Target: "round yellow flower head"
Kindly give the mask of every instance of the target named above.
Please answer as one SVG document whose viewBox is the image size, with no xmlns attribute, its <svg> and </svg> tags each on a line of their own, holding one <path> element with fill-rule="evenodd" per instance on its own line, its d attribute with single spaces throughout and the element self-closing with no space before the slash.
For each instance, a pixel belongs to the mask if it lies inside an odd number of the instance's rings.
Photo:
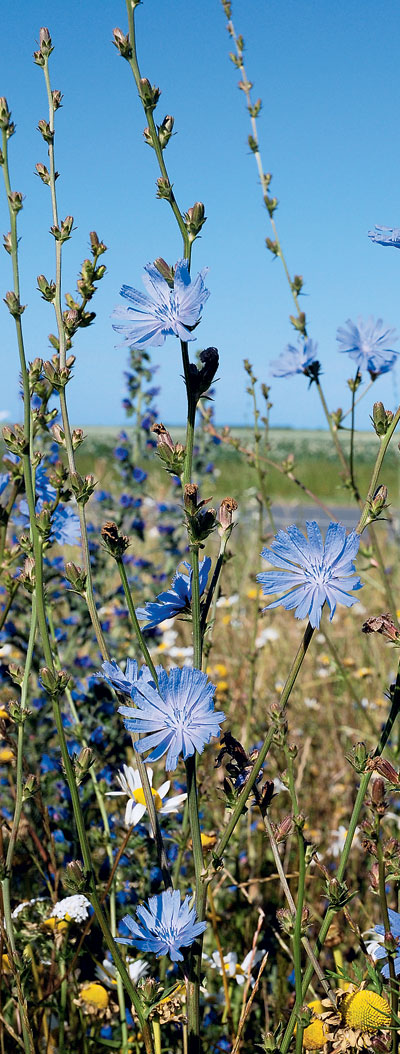
<svg viewBox="0 0 400 1054">
<path fill-rule="evenodd" d="M 2 747 L 0 750 L 0 764 L 8 763 L 13 760 L 13 752 L 10 748 L 6 747 Z"/>
<path fill-rule="evenodd" d="M 365 990 L 359 990 L 344 997 L 341 1006 L 342 1019 L 344 1024 L 349 1027 L 369 1032 L 373 1032 L 390 1027 L 391 1017 L 389 1004 L 385 998 L 373 991 Z"/>
<path fill-rule="evenodd" d="M 308 1026 L 304 1029 L 303 1036 L 303 1047 L 307 1050 L 320 1050 L 326 1043 L 328 1035 L 328 1030 L 321 1020 L 314 1018 Z M 310 1009 L 316 1014 L 323 1013 L 324 1008 L 320 1000 L 314 1000 L 307 1004 Z"/>
<path fill-rule="evenodd" d="M 90 982 L 82 986 L 80 993 L 80 996 L 84 1003 L 89 1004 L 99 1009 L 104 1009 L 108 1008 L 109 996 L 106 989 L 100 984 L 96 982 Z"/>
</svg>

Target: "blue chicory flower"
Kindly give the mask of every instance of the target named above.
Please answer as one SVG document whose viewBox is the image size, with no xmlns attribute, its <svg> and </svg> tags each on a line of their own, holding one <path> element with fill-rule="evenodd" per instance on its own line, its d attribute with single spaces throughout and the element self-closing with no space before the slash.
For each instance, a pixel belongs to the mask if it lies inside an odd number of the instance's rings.
<svg viewBox="0 0 400 1054">
<path fill-rule="evenodd" d="M 368 370 L 372 376 L 386 373 L 392 369 L 396 361 L 397 351 L 393 350 L 392 343 L 398 341 L 394 329 L 388 329 L 380 318 L 375 322 L 371 316 L 366 322 L 358 317 L 358 325 L 348 318 L 344 327 L 338 327 L 336 340 L 342 345 L 339 349 L 340 352 L 348 353 L 356 362 L 359 370 Z"/>
<path fill-rule="evenodd" d="M 176 263 L 173 288 L 165 280 L 155 265 L 150 263 L 146 266 L 143 282 L 149 294 L 144 294 L 129 286 L 123 284 L 120 295 L 130 301 L 130 307 L 116 307 L 112 317 L 119 320 L 113 324 L 113 329 L 123 335 L 123 344 L 141 348 L 162 346 L 167 335 L 175 335 L 185 342 L 195 339 L 191 331 L 199 321 L 203 306 L 210 294 L 203 283 L 207 268 L 203 269 L 192 281 L 189 271 L 187 260 L 181 259 Z"/>
<path fill-rule="evenodd" d="M 376 225 L 374 229 L 368 232 L 368 237 L 374 242 L 386 246 L 390 245 L 391 246 L 400 248 L 400 228 L 391 228 L 384 226 L 380 226 Z"/>
<path fill-rule="evenodd" d="M 115 660 L 103 662 L 101 675 L 110 686 L 123 693 L 131 696 L 134 688 L 138 679 L 142 676 L 150 678 L 151 674 L 146 666 L 139 668 L 137 661 L 127 657 L 126 664 L 124 673 Z"/>
<path fill-rule="evenodd" d="M 139 754 L 151 749 L 148 761 L 156 761 L 166 753 L 166 768 L 169 772 L 177 767 L 179 754 L 186 759 L 196 751 L 200 754 L 212 736 L 220 736 L 220 724 L 225 718 L 225 714 L 214 710 L 215 686 L 208 682 L 206 674 L 195 668 L 182 668 L 172 667 L 168 673 L 163 669 L 157 670 L 159 684 L 158 691 L 150 678 L 142 677 L 133 684 L 131 695 L 136 707 L 120 706 L 119 711 L 124 717 L 124 724 L 129 732 L 150 733 L 134 745 Z"/>
<path fill-rule="evenodd" d="M 398 953 L 394 959 L 394 967 L 396 976 L 400 976 L 400 914 L 391 909 L 388 909 L 390 927 L 390 931 L 398 944 Z M 384 977 L 388 979 L 390 975 L 389 970 L 387 951 L 382 944 L 374 940 L 367 944 L 367 950 L 374 960 L 386 959 L 386 963 L 383 967 L 381 972 Z M 385 937 L 385 927 L 382 925 L 376 925 L 373 931 L 381 937 Z"/>
<path fill-rule="evenodd" d="M 137 609 L 137 617 L 140 621 L 147 620 L 144 628 L 150 629 L 155 627 L 165 620 L 173 617 L 183 611 L 190 612 L 190 605 L 192 594 L 192 569 L 188 562 L 184 560 L 183 564 L 187 573 L 177 571 L 173 578 L 170 589 L 160 594 L 155 601 L 147 603 L 144 608 Z M 211 559 L 207 557 L 199 564 L 199 584 L 200 596 L 204 593 L 211 565 Z"/>
<path fill-rule="evenodd" d="M 317 357 L 317 349 L 318 345 L 309 338 L 302 339 L 297 347 L 289 344 L 281 354 L 278 359 L 274 360 L 270 363 L 272 375 L 276 377 L 286 377 L 301 373 L 311 377 L 310 368 L 313 364 L 318 362 Z"/>
<path fill-rule="evenodd" d="M 360 580 L 356 574 L 353 561 L 359 549 L 359 537 L 354 530 L 347 536 L 343 524 L 330 522 L 324 544 L 318 524 L 314 521 L 307 521 L 308 540 L 294 524 L 278 532 L 270 547 L 263 550 L 261 555 L 277 569 L 258 574 L 257 579 L 263 586 L 264 595 L 286 591 L 283 596 L 269 604 L 264 611 L 281 605 L 288 610 L 295 608 L 295 618 L 308 618 L 313 628 L 319 627 L 323 604 L 328 601 L 331 621 L 338 603 L 350 608 L 358 599 L 349 595 L 349 590 L 361 588 Z"/>
<path fill-rule="evenodd" d="M 190 946 L 206 928 L 206 922 L 198 922 L 195 907 L 189 908 L 190 899 L 188 895 L 182 903 L 179 890 L 168 889 L 160 894 L 149 897 L 148 905 L 142 905 L 137 908 L 136 914 L 141 924 L 136 923 L 132 917 L 127 915 L 122 920 L 132 934 L 131 938 L 115 938 L 119 943 L 132 945 L 142 952 L 152 952 L 158 957 L 168 954 L 173 962 L 183 961 L 183 956 L 178 949 Z"/>
</svg>

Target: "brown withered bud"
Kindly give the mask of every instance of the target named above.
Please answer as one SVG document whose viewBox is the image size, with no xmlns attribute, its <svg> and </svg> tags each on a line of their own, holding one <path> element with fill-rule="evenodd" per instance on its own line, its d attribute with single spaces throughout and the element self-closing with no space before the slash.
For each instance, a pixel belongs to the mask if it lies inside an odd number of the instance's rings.
<svg viewBox="0 0 400 1054">
<path fill-rule="evenodd" d="M 106 549 L 114 558 L 121 559 L 124 553 L 130 544 L 130 540 L 127 536 L 120 534 L 119 530 L 115 522 L 111 521 L 107 521 L 103 526 L 101 531 L 101 535 Z"/>
<path fill-rule="evenodd" d="M 168 446 L 171 451 L 175 450 L 173 440 L 169 432 L 163 424 L 157 422 L 153 425 L 152 430 L 157 436 L 157 441 L 158 445 L 162 444 Z"/>
<path fill-rule="evenodd" d="M 378 862 L 373 862 L 370 872 L 370 886 L 373 891 L 376 892 L 379 890 L 379 866 Z"/>
<path fill-rule="evenodd" d="M 260 810 L 263 816 L 265 815 L 274 795 L 274 784 L 273 780 L 266 780 L 262 788 L 261 792 L 259 796 L 258 803 Z"/>
<path fill-rule="evenodd" d="M 366 771 L 373 771 L 377 772 L 386 779 L 394 786 L 398 786 L 399 782 L 399 776 L 391 763 L 386 758 L 380 757 L 375 757 L 368 760 L 366 764 Z"/>
<path fill-rule="evenodd" d="M 384 800 L 385 794 L 385 785 L 383 779 L 378 777 L 378 778 L 374 780 L 372 786 L 371 797 L 375 804 L 380 804 Z"/>
<path fill-rule="evenodd" d="M 362 632 L 367 634 L 370 633 L 379 633 L 389 640 L 400 645 L 400 634 L 389 612 L 381 615 L 369 617 L 362 626 Z"/>
<path fill-rule="evenodd" d="M 184 488 L 184 504 L 187 511 L 193 514 L 196 512 L 198 503 L 198 486 L 195 484 L 186 484 Z"/>
<path fill-rule="evenodd" d="M 228 497 L 223 499 L 221 503 L 218 516 L 220 526 L 218 534 L 223 535 L 228 530 L 231 532 L 233 524 L 233 515 L 236 511 L 238 507 L 237 501 L 234 498 Z"/>
</svg>

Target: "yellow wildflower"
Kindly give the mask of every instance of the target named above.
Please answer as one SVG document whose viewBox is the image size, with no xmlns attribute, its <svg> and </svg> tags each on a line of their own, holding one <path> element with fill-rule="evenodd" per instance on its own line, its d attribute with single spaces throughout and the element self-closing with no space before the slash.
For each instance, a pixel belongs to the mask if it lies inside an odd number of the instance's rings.
<svg viewBox="0 0 400 1054">
<path fill-rule="evenodd" d="M 217 693 L 221 694 L 225 694 L 228 690 L 229 686 L 227 681 L 225 680 L 218 680 L 216 683 L 216 687 Z"/>
<path fill-rule="evenodd" d="M 0 708 L 0 719 L 6 720 L 10 720 L 10 715 L 8 711 L 2 706 Z"/>
<path fill-rule="evenodd" d="M 80 998 L 88 1007 L 89 1013 L 91 1007 L 101 1010 L 105 1010 L 108 1006 L 109 1000 L 109 996 L 105 987 L 97 982 L 90 982 L 84 985 L 83 985 L 80 991 Z"/>
<path fill-rule="evenodd" d="M 54 916 L 50 916 L 49 918 L 43 920 L 43 926 L 45 926 L 49 929 L 58 932 L 64 932 L 68 927 L 68 916 L 66 916 L 66 919 L 59 919 Z"/>
<path fill-rule="evenodd" d="M 0 764 L 8 763 L 12 761 L 14 756 L 13 751 L 9 748 L 4 746 L 0 748 Z"/>
<path fill-rule="evenodd" d="M 368 667 L 364 666 L 366 667 L 361 667 L 357 669 L 354 673 L 354 676 L 360 679 L 370 676 L 374 673 L 374 671 L 372 667 Z"/>
<path fill-rule="evenodd" d="M 303 1038 L 303 1045 L 306 1050 L 320 1050 L 326 1043 L 328 1032 L 323 1022 L 316 1017 L 314 1017 L 309 1025 L 304 1029 Z M 322 1013 L 324 1009 L 320 1000 L 314 1000 L 307 1004 L 315 1015 Z"/>
<path fill-rule="evenodd" d="M 341 1006 L 342 1020 L 345 1025 L 354 1029 L 360 1029 L 369 1033 L 390 1027 L 391 1014 L 389 1005 L 386 998 L 373 991 L 367 990 L 358 990 L 344 997 Z"/>
</svg>

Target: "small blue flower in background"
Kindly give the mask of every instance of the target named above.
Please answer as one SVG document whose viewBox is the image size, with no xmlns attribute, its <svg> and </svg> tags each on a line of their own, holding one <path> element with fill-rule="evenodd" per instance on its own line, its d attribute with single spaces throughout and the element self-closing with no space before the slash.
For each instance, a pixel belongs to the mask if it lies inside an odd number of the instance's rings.
<svg viewBox="0 0 400 1054">
<path fill-rule="evenodd" d="M 397 351 L 393 350 L 392 345 L 398 338 L 394 335 L 396 330 L 387 328 L 381 319 L 377 319 L 376 324 L 371 316 L 366 322 L 358 317 L 358 325 L 348 318 L 344 327 L 338 328 L 336 340 L 342 345 L 339 349 L 340 352 L 348 353 L 356 362 L 359 370 L 368 370 L 372 376 L 386 373 L 392 369 L 396 361 Z"/>
<path fill-rule="evenodd" d="M 152 750 L 147 760 L 156 761 L 167 752 L 166 768 L 169 772 L 177 767 L 179 754 L 186 759 L 196 751 L 200 754 L 212 736 L 220 736 L 220 724 L 225 718 L 224 714 L 214 710 L 214 699 L 215 687 L 207 679 L 207 675 L 196 668 L 186 667 L 182 669 L 174 667 L 168 673 L 162 668 L 157 672 L 159 683 L 158 692 L 151 680 L 143 677 L 134 683 L 132 692 L 135 708 L 120 706 L 119 711 L 124 717 L 124 724 L 129 732 L 151 733 L 134 745 L 138 753 Z"/>
<path fill-rule="evenodd" d="M 386 246 L 388 245 L 400 248 L 400 228 L 391 228 L 384 226 L 380 226 L 376 225 L 374 229 L 368 232 L 368 237 L 374 242 Z"/>
<path fill-rule="evenodd" d="M 165 620 L 173 617 L 183 611 L 190 612 L 190 605 L 192 594 L 192 570 L 190 564 L 186 561 L 182 561 L 187 573 L 177 571 L 172 581 L 170 589 L 160 594 L 154 602 L 148 602 L 144 608 L 137 609 L 137 618 L 141 621 L 147 619 L 145 629 L 150 629 L 155 627 Z M 207 557 L 199 564 L 199 584 L 200 596 L 204 593 L 211 565 L 211 559 Z"/>
<path fill-rule="evenodd" d="M 0 473 L 0 495 L 3 493 L 7 486 L 9 482 L 10 478 L 10 474 L 8 473 Z"/>
<path fill-rule="evenodd" d="M 349 595 L 349 590 L 361 588 L 360 578 L 356 575 L 353 561 L 359 549 L 359 537 L 354 530 L 347 537 L 345 528 L 342 524 L 330 522 L 324 544 L 318 524 L 314 521 L 307 521 L 308 540 L 294 524 L 278 532 L 270 547 L 263 550 L 261 555 L 277 569 L 258 574 L 257 579 L 263 586 L 264 595 L 273 594 L 287 590 L 281 598 L 270 603 L 264 611 L 281 605 L 288 610 L 295 608 L 295 618 L 308 618 L 313 629 L 319 627 L 323 604 L 328 601 L 331 621 L 338 603 L 350 608 L 358 599 Z"/>
<path fill-rule="evenodd" d="M 149 897 L 148 906 L 142 905 L 138 907 L 136 913 L 141 925 L 137 923 L 128 914 L 122 920 L 132 934 L 132 938 L 115 938 L 119 943 L 132 945 L 142 952 L 153 952 L 158 958 L 167 954 L 173 962 L 183 961 L 183 956 L 178 949 L 190 946 L 195 940 L 206 928 L 206 922 L 198 922 L 195 907 L 189 908 L 190 898 L 186 897 L 182 903 L 180 891 L 168 889 L 160 894 Z"/>
<path fill-rule="evenodd" d="M 296 347 L 289 344 L 281 354 L 278 359 L 274 360 L 270 363 L 272 375 L 276 377 L 285 377 L 303 373 L 310 377 L 313 374 L 309 371 L 311 366 L 318 363 L 317 356 L 317 349 L 318 345 L 310 339 L 306 338 L 301 340 L 298 346 Z"/>
<path fill-rule="evenodd" d="M 175 335 L 183 341 L 196 339 L 190 330 L 199 322 L 203 306 L 210 294 L 203 283 L 207 268 L 203 269 L 192 281 L 189 272 L 187 260 L 181 259 L 176 263 L 173 289 L 153 264 L 147 264 L 143 280 L 149 296 L 127 285 L 122 286 L 121 295 L 132 302 L 129 307 L 117 307 L 113 313 L 113 318 L 123 320 L 113 323 L 113 329 L 123 335 L 123 343 L 140 348 L 155 347 L 164 344 L 166 336 Z"/>
<path fill-rule="evenodd" d="M 76 545 L 80 543 L 80 525 L 79 518 L 69 505 L 59 503 L 52 516 L 52 527 L 50 539 L 57 542 L 61 545 Z M 35 507 L 36 513 L 40 513 L 46 502 L 53 504 L 57 495 L 56 489 L 49 483 L 44 466 L 40 464 L 35 477 L 35 491 L 37 499 Z M 16 525 L 23 528 L 29 528 L 29 506 L 26 498 L 22 498 L 19 504 L 18 512 L 13 518 Z"/>
<path fill-rule="evenodd" d="M 388 908 L 390 927 L 390 931 L 397 942 L 398 946 L 398 953 L 394 960 L 394 967 L 396 976 L 400 975 L 400 914 Z M 387 980 L 390 977 L 387 952 L 382 943 L 374 939 L 366 945 L 368 952 L 375 961 L 385 959 L 387 964 L 383 966 L 381 973 Z M 376 925 L 372 932 L 373 937 L 377 934 L 383 939 L 385 935 L 385 929 L 383 925 Z"/>
</svg>

